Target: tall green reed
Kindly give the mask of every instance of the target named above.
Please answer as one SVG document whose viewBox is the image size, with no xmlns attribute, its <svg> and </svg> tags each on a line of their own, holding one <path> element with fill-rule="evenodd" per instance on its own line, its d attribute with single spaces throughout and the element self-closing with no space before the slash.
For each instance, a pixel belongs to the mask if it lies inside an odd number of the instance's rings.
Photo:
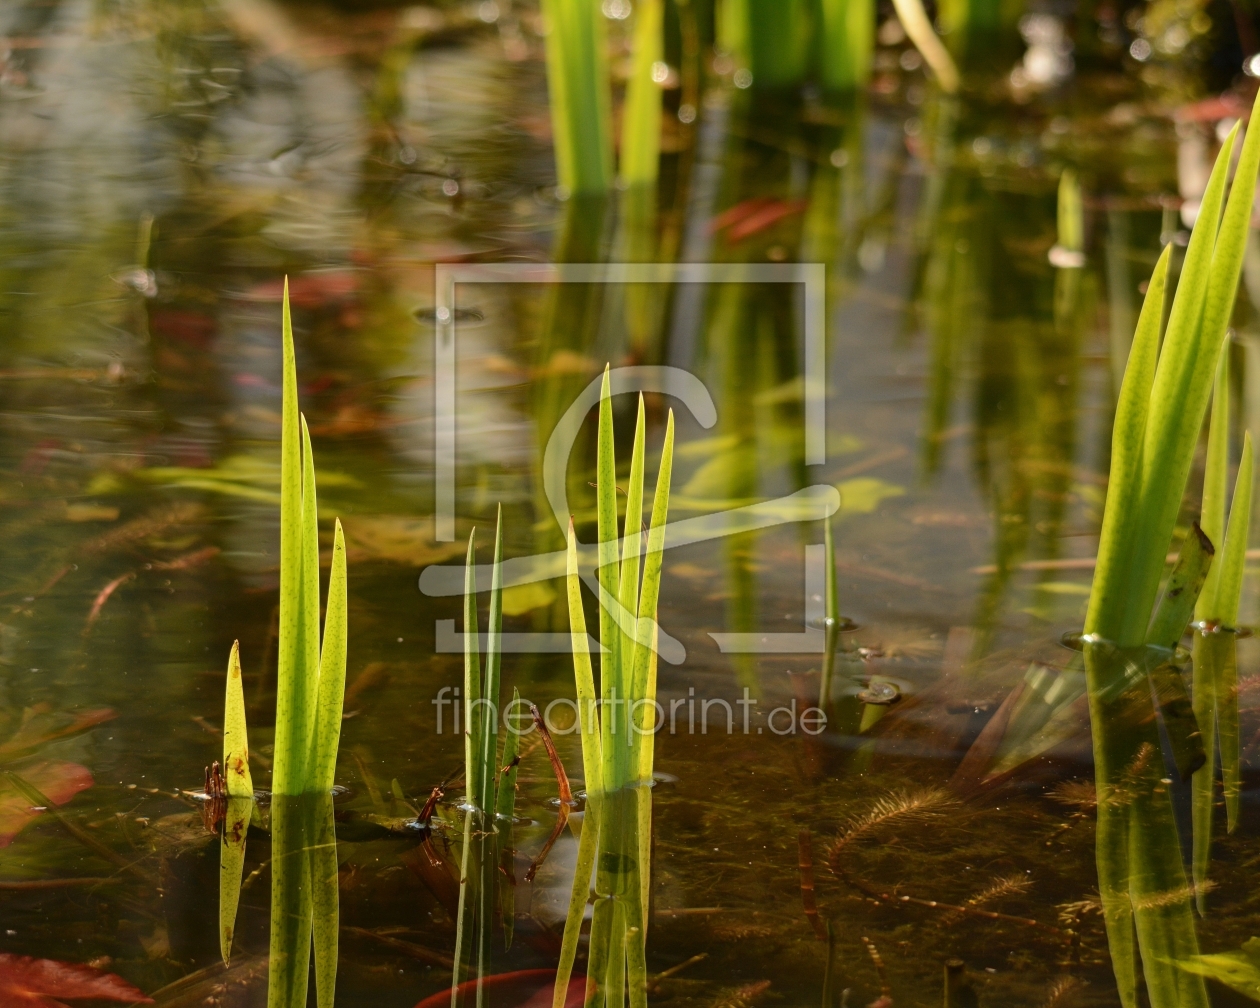
<svg viewBox="0 0 1260 1008">
<path fill-rule="evenodd" d="M 820 0 L 819 45 L 819 80 L 825 90 L 836 92 L 856 91 L 864 88 L 870 79 L 875 43 L 875 25 L 876 5 L 865 0 Z"/>
<path fill-rule="evenodd" d="M 542 9 L 548 28 L 546 40 L 547 70 L 553 133 L 559 182 L 571 195 L 606 193 L 613 184 L 613 142 L 610 80 L 607 62 L 606 30 L 599 0 L 543 0 Z"/>
<path fill-rule="evenodd" d="M 619 168 L 618 232 L 614 244 L 616 258 L 623 262 L 653 262 L 658 257 L 658 186 L 662 116 L 661 72 L 664 67 L 664 0 L 639 0 L 634 7 L 632 66 L 622 110 Z M 658 359 L 658 337 L 665 301 L 657 284 L 617 285 L 610 293 L 610 311 L 623 317 L 629 351 L 639 360 Z"/>
<path fill-rule="evenodd" d="M 336 520 L 322 643 L 320 638 L 319 541 L 314 461 L 307 424 L 299 412 L 291 315 L 286 280 L 282 310 L 283 378 L 281 473 L 279 648 L 275 746 L 271 816 L 272 846 L 271 934 L 268 1008 L 301 1008 L 306 1002 L 311 949 L 314 942 L 318 1008 L 331 1008 L 334 998 L 338 946 L 337 863 L 331 797 L 341 725 L 347 655 L 347 605 L 345 545 L 340 523 Z"/>
<path fill-rule="evenodd" d="M 1190 891 L 1182 863 L 1178 832 L 1164 781 L 1159 739 L 1146 672 L 1167 665 L 1191 613 L 1185 604 L 1199 593 L 1182 585 L 1165 591 L 1165 603 L 1151 619 L 1217 366 L 1220 350 L 1234 305 L 1260 158 L 1260 131 L 1251 130 L 1245 138 L 1227 200 L 1226 181 L 1237 139 L 1237 126 L 1224 142 L 1199 210 L 1166 329 L 1161 333 L 1170 251 L 1166 247 L 1152 275 L 1128 360 L 1113 427 L 1112 463 L 1098 558 L 1085 624 L 1085 651 L 1098 799 L 1097 870 L 1116 981 L 1122 1005 L 1136 1006 L 1140 965 L 1152 1008 L 1207 1006 L 1203 981 L 1176 969 L 1174 962 L 1198 954 Z M 1187 536 L 1182 557 L 1193 551 L 1199 535 Z M 1181 680 L 1165 674 L 1161 681 L 1175 685 Z M 1210 561 L 1211 543 L 1200 548 Z"/>
<path fill-rule="evenodd" d="M 503 806 L 510 822 L 515 778 L 499 771 L 498 726 L 500 686 L 502 614 L 502 510 L 497 515 L 490 592 L 487 640 L 484 665 L 481 661 L 475 561 L 475 529 L 470 533 L 466 556 L 464 606 L 464 683 L 465 803 L 459 898 L 456 923 L 455 972 L 452 981 L 452 1008 L 457 1005 L 461 971 L 466 968 L 480 982 L 489 968 L 496 905 L 497 879 L 502 851 L 497 836 L 497 814 Z M 505 748 L 506 763 L 511 763 L 517 736 L 509 731 Z M 476 997 L 480 1005 L 485 995 L 479 982 Z"/>
<path fill-rule="evenodd" d="M 804 82 L 809 72 L 811 13 L 809 0 L 727 0 L 723 7 L 723 44 L 752 76 L 752 83 L 760 89 L 778 89 L 796 87 Z"/>
<path fill-rule="evenodd" d="M 1218 751 L 1229 833 L 1237 826 L 1241 789 L 1237 684 L 1236 631 L 1244 565 L 1250 526 L 1254 457 L 1249 433 L 1245 435 L 1231 504 L 1226 517 L 1227 473 L 1229 462 L 1230 386 L 1229 341 L 1221 351 L 1212 401 L 1200 525 L 1211 541 L 1224 543 L 1217 563 L 1212 567 L 1196 604 L 1192 692 L 1195 718 L 1202 733 L 1206 762 L 1192 777 L 1193 875 L 1196 903 L 1200 913 L 1206 911 L 1216 788 L 1216 759 Z"/>
<path fill-rule="evenodd" d="M 644 404 L 640 396 L 626 497 L 625 525 L 619 530 L 615 451 L 608 370 L 601 390 L 597 458 L 597 578 L 599 590 L 600 678 L 597 690 L 589 649 L 578 564 L 577 544 L 572 522 L 568 534 L 567 594 L 587 800 L 555 987 L 554 1008 L 563 1006 L 576 955 L 594 871 L 595 895 L 589 942 L 587 1005 L 621 1008 L 627 995 L 633 1008 L 647 1005 L 646 945 L 651 819 L 650 787 L 654 756 L 656 675 L 655 620 L 660 589 L 674 440 L 673 414 L 669 414 L 645 544 L 642 526 L 646 438 Z"/>
<path fill-rule="evenodd" d="M 962 83 L 956 64 L 934 29 L 921 0 L 893 0 L 895 11 L 907 35 L 934 74 L 941 90 L 947 94 L 956 94 Z"/>
</svg>

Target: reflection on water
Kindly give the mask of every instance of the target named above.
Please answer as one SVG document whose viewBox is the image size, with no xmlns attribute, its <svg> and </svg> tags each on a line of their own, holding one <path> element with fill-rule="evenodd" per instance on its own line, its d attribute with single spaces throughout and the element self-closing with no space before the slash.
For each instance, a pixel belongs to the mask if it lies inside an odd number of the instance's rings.
<svg viewBox="0 0 1260 1008">
<path fill-rule="evenodd" d="M 825 263 L 826 361 L 807 371 L 807 304 L 798 284 L 461 284 L 456 322 L 457 539 L 504 507 L 507 557 L 556 550 L 564 539 L 543 491 L 542 459 L 554 425 L 604 364 L 672 364 L 701 378 L 718 408 L 709 430 L 680 411 L 674 513 L 693 518 L 831 483 L 843 496 L 834 524 L 838 607 L 861 628 L 841 637 L 831 678 L 833 727 L 814 736 L 792 721 L 817 698 L 823 653 L 721 653 L 711 634 L 801 633 L 806 547 L 823 542 L 821 523 L 786 523 L 669 550 L 659 618 L 688 658 L 660 670 L 659 696 L 671 720 L 657 741 L 647 939 L 650 998 L 684 1006 L 817 1001 L 826 971 L 837 1002 L 933 1003 L 948 989 L 999 1005 L 1115 1005 L 1116 890 L 1125 882 L 1136 933 L 1175 903 L 1187 941 L 1166 958 L 1235 954 L 1258 925 L 1249 900 L 1257 730 L 1254 638 L 1237 641 L 1237 745 L 1242 765 L 1213 831 L 1204 917 L 1166 894 L 1192 851 L 1190 790 L 1168 769 L 1153 712 L 1116 743 L 1104 770 L 1132 800 L 1097 809 L 1083 659 L 1055 642 L 1082 624 L 1106 485 L 1111 416 L 1144 283 L 1164 240 L 1180 249 L 1231 102 L 1177 111 L 1193 78 L 1169 47 L 1205 45 L 1200 23 L 1157 0 L 1140 27 L 1099 8 L 1089 41 L 1059 17 L 953 4 L 948 45 L 971 76 L 960 97 L 939 95 L 893 21 L 881 27 L 869 95 L 825 100 L 737 86 L 734 67 L 710 59 L 710 4 L 670 4 L 659 185 L 564 201 L 555 186 L 538 14 L 525 2 L 354 11 L 251 0 L 10 3 L 0 85 L 0 301 L 7 337 L 0 349 L 0 538 L 6 553 L 0 595 L 0 949 L 114 972 L 170 1005 L 263 1003 L 270 928 L 286 935 L 283 901 L 340 901 L 339 1005 L 411 1005 L 450 988 L 463 853 L 477 848 L 499 894 L 479 920 L 495 974 L 555 969 L 578 848 L 577 829 L 561 837 L 531 883 L 524 875 L 556 823 L 554 776 L 537 736 L 521 738 L 515 822 L 494 843 L 466 844 L 458 737 L 432 701 L 461 680 L 460 656 L 436 650 L 435 622 L 458 617 L 456 599 L 419 593 L 416 575 L 460 550 L 435 536 L 435 265 L 477 262 Z M 221 746 L 222 655 L 240 639 L 257 787 L 269 787 L 276 650 L 281 279 L 291 278 L 302 401 L 316 444 L 323 507 L 344 519 L 350 568 L 351 656 L 339 780 L 351 793 L 313 818 L 280 802 L 247 826 L 240 849 L 207 833 L 190 796 Z M 1258 239 L 1253 233 L 1235 329 L 1241 428 L 1259 430 Z M 541 707 L 574 693 L 567 654 L 506 655 L 503 679 Z M 507 632 L 568 631 L 560 583 L 539 581 L 504 593 Z M 581 539 L 594 540 L 594 424 L 576 439 L 565 486 Z M 221 864 L 241 877 L 230 970 L 219 964 Z M 810 381 L 826 387 L 825 463 L 815 463 L 805 437 Z M 499 981 L 492 1004 L 544 1003 L 551 989 L 537 975 Z M 1134 855 L 1100 892 L 1094 854 L 1121 830 Z M 579 744 L 558 705 L 556 742 L 579 791 Z M 296 950 L 285 977 L 298 1003 L 308 975 Z M 651 394 L 647 422 L 663 428 L 666 397 Z M 624 56 L 628 23 L 609 19 L 613 49 Z M 1168 981 L 1199 993 L 1191 972 L 1166 966 Z M 1254 585 L 1247 581 L 1241 622 L 1255 619 Z"/>
</svg>

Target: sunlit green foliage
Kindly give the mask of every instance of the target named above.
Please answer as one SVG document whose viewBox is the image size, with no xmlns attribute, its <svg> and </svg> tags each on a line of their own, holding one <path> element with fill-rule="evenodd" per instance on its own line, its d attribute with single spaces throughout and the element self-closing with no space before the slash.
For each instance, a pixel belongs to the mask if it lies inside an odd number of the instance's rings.
<svg viewBox="0 0 1260 1008">
<path fill-rule="evenodd" d="M 318 1006 L 328 1008 L 333 1004 L 337 957 L 337 866 L 330 794 L 340 733 L 346 664 L 347 618 L 345 548 L 339 521 L 335 523 L 333 555 L 322 645 L 320 640 L 319 545 L 314 462 L 307 425 L 299 413 L 291 318 L 286 284 L 283 306 L 283 405 L 282 428 L 279 641 L 275 754 L 273 770 L 272 837 L 271 965 L 268 988 L 268 1008 L 296 1008 L 305 1004 L 311 946 L 314 937 Z"/>
<path fill-rule="evenodd" d="M 1186 588 L 1178 599 L 1170 586 L 1160 613 L 1152 614 L 1236 294 L 1260 158 L 1260 131 L 1250 131 L 1243 143 L 1228 201 L 1225 184 L 1237 141 L 1237 126 L 1225 140 L 1208 184 L 1185 259 L 1166 329 L 1161 326 L 1170 252 L 1166 248 L 1150 282 L 1122 384 L 1113 431 L 1111 471 L 1096 574 L 1086 620 L 1086 658 L 1098 799 L 1097 866 L 1111 955 L 1121 1001 L 1128 1008 L 1137 1004 L 1139 963 L 1152 1008 L 1207 1006 L 1207 995 L 1201 979 L 1171 965 L 1199 954 L 1190 894 L 1163 771 L 1160 740 L 1145 672 L 1167 663 L 1189 617 L 1185 596 L 1198 593 Z M 1220 499 L 1218 466 L 1207 494 L 1209 503 Z M 1213 588 L 1205 605 L 1216 605 Z"/>
<path fill-rule="evenodd" d="M 652 774 L 656 684 L 655 619 L 660 586 L 673 457 L 674 426 L 670 411 L 645 543 L 641 527 L 644 501 L 645 415 L 640 398 L 626 499 L 625 525 L 619 531 L 611 398 L 607 370 L 601 392 L 597 458 L 598 568 L 601 657 L 598 691 L 594 680 L 581 593 L 576 538 L 571 523 L 568 536 L 568 597 L 587 801 L 554 995 L 554 1008 L 563 1008 L 595 868 L 595 897 L 589 945 L 587 1004 L 620 1008 L 628 994 L 631 1006 L 646 1006 L 647 885 L 650 871 L 650 783 Z"/>
</svg>

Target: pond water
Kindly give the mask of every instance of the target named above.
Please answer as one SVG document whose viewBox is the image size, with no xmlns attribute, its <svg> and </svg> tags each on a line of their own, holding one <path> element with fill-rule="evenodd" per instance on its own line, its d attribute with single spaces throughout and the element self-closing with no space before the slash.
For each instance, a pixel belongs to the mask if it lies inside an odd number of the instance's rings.
<svg viewBox="0 0 1260 1008">
<path fill-rule="evenodd" d="M 232 972 L 219 971 L 219 852 L 192 796 L 222 745 L 224 660 L 239 639 L 257 788 L 268 788 L 275 703 L 282 280 L 290 278 L 302 406 L 314 441 L 324 518 L 342 517 L 349 556 L 350 677 L 337 778 L 341 947 L 337 1005 L 410 1006 L 451 986 L 454 909 L 409 824 L 434 787 L 462 774 L 463 742 L 438 699 L 462 682 L 460 599 L 420 590 L 422 569 L 457 564 L 474 524 L 485 551 L 501 503 L 508 558 L 559 549 L 566 509 L 593 539 L 594 421 L 577 436 L 559 509 L 543 490 L 544 451 L 559 417 L 604 367 L 665 366 L 694 374 L 714 406 L 647 393 L 650 462 L 671 404 L 679 419 L 671 519 L 693 519 L 771 501 L 757 530 L 716 529 L 665 554 L 659 699 L 677 716 L 657 737 L 648 969 L 654 975 L 701 957 L 649 987 L 652 1003 L 679 1005 L 819 1004 L 829 955 L 802 903 L 802 862 L 810 863 L 820 919 L 830 921 L 835 1003 L 940 1004 L 944 963 L 960 958 L 969 978 L 960 1005 L 1119 1005 L 1098 899 L 1088 717 L 1079 704 L 1062 716 L 1052 745 L 1024 752 L 993 718 L 1018 683 L 1071 689 L 1073 653 L 1058 639 L 1082 627 L 1106 488 L 1112 408 L 1145 282 L 1164 242 L 1182 247 L 1229 103 L 1190 105 L 1216 56 L 1139 64 L 1112 43 L 1079 55 L 1076 76 L 1041 88 L 1029 76 L 1069 24 L 1050 14 L 1026 29 L 1032 48 L 995 46 L 956 99 L 940 94 L 892 19 L 882 23 L 871 94 L 842 102 L 761 94 L 709 65 L 670 89 L 655 234 L 657 261 L 716 264 L 684 283 L 549 282 L 537 264 L 634 260 L 635 193 L 567 200 L 555 182 L 539 21 L 531 4 L 364 10 L 251 1 L 11 2 L 0 9 L 5 54 L 0 85 L 0 667 L 0 759 L 62 807 L 40 815 L 11 782 L 0 793 L 0 952 L 99 965 L 170 1004 L 264 1004 L 268 921 L 266 833 L 250 832 Z M 494 950 L 491 973 L 555 967 L 577 844 L 565 834 L 531 884 L 522 877 L 556 822 L 556 782 L 538 738 L 523 741 L 516 814 L 514 941 Z M 1239 642 L 1243 795 L 1238 829 L 1219 828 L 1199 943 L 1208 953 L 1236 949 L 1257 930 L 1255 643 Z M 830 485 L 840 489 L 834 553 L 841 613 L 854 624 L 836 664 L 831 725 L 792 719 L 818 703 L 824 559 L 819 507 L 779 498 Z M 502 679 L 541 707 L 573 695 L 573 663 L 555 637 L 519 637 Z M 1240 426 L 1260 435 L 1260 260 L 1249 256 L 1235 326 Z M 568 637 L 561 582 L 542 578 L 508 589 L 505 630 Z M 1074 168 L 1084 195 L 1084 266 L 1055 257 L 1059 175 Z M 580 790 L 581 752 L 563 703 L 551 707 L 560 755 Z M 450 357 L 440 351 L 450 270 L 460 270 Z M 617 418 L 626 453 L 633 422 L 631 396 L 618 397 Z M 864 732 L 836 727 L 861 693 Z M 453 864 L 453 838 L 439 830 L 428 849 Z M 946 784 L 917 818 L 897 808 Z M 453 786 L 438 811 L 454 823 L 461 790 Z M 1255 584 L 1247 580 L 1242 621 L 1255 620 Z M 1246 1002 L 1213 982 L 1214 1004 Z"/>
</svg>

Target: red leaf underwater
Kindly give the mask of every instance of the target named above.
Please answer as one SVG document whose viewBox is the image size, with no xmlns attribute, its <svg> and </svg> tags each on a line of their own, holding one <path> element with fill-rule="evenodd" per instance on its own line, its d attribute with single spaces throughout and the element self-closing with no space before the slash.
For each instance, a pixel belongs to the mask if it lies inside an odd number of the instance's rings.
<svg viewBox="0 0 1260 1008">
<path fill-rule="evenodd" d="M 102 1000 L 129 1003 L 154 1003 L 144 993 L 118 976 L 86 965 L 0 953 L 0 1008 L 69 1008 L 57 998 Z"/>
<path fill-rule="evenodd" d="M 486 1001 L 493 1008 L 551 1008 L 553 994 L 553 985 L 556 973 L 555 969 L 530 969 L 485 977 L 481 982 Z M 586 982 L 585 977 L 575 977 L 570 981 L 564 1006 L 568 1008 L 581 1008 L 585 1000 Z M 414 1008 L 449 1008 L 453 992 L 449 989 L 421 1000 Z M 460 996 L 476 997 L 477 980 L 471 980 L 460 984 L 456 990 Z M 1 1000 L 0 1008 L 8 1008 Z"/>
<path fill-rule="evenodd" d="M 56 805 L 63 805 L 81 791 L 93 786 L 94 781 L 89 771 L 80 764 L 62 761 L 44 761 L 20 770 L 20 777 L 35 788 Z M 32 811 L 32 802 L 5 781 L 0 782 L 0 847 L 7 846 L 19 832 L 36 819 L 42 811 Z M 0 999 L 0 1008 L 5 1008 L 6 1002 Z"/>
</svg>

